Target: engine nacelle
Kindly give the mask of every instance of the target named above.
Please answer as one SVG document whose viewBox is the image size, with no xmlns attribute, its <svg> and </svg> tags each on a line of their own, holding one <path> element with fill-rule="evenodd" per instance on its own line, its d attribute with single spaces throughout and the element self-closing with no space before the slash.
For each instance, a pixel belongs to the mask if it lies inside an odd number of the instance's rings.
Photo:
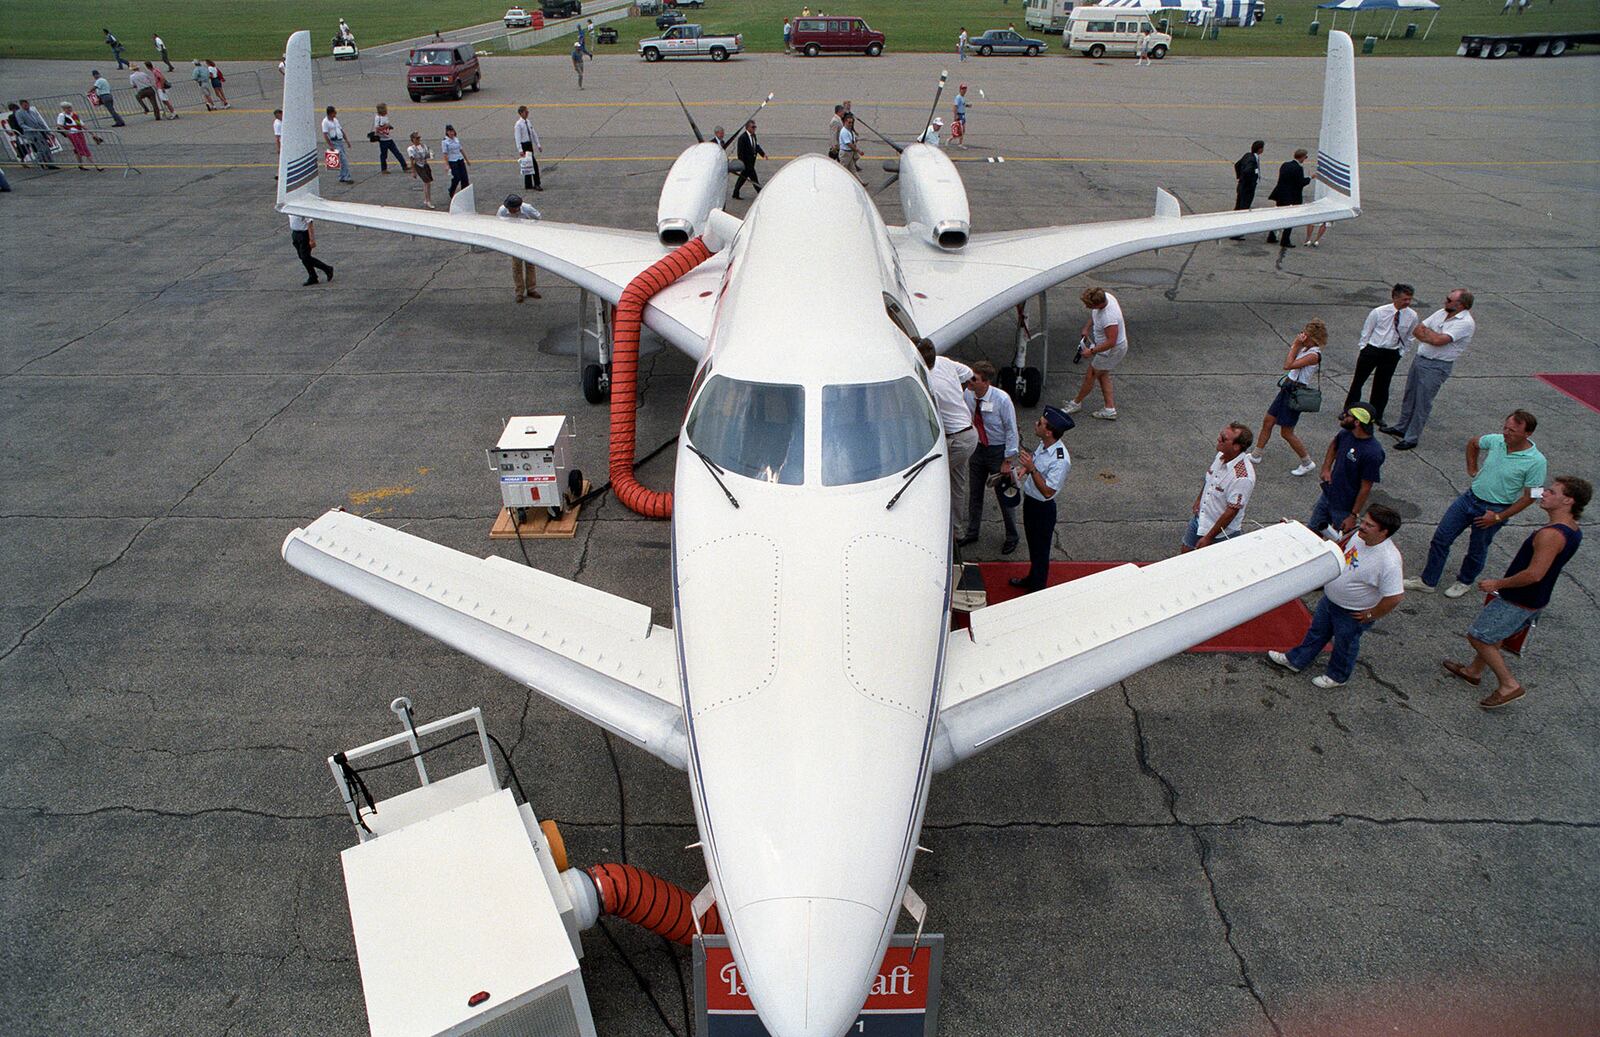
<svg viewBox="0 0 1600 1037">
<path fill-rule="evenodd" d="M 728 188 L 728 157 L 720 146 L 712 142 L 703 142 L 684 150 L 670 169 L 659 196 L 657 229 L 660 242 L 667 247 L 678 247 L 704 231 L 709 212 L 725 205 Z"/>
<path fill-rule="evenodd" d="M 953 163 L 943 151 L 932 145 L 917 143 L 906 147 L 899 157 L 899 193 L 907 225 L 919 228 L 933 244 L 942 249 L 954 251 L 965 247 L 970 231 L 970 209 L 964 186 Z"/>
</svg>

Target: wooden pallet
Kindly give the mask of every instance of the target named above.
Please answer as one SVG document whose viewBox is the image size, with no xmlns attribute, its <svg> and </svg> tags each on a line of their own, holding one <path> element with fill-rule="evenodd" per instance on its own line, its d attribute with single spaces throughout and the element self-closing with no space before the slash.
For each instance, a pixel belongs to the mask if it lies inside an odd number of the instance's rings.
<svg viewBox="0 0 1600 1037">
<path fill-rule="evenodd" d="M 492 526 L 489 536 L 491 540 L 522 539 L 569 539 L 575 536 L 578 517 L 582 509 L 582 505 L 566 508 L 560 519 L 552 520 L 546 508 L 531 508 L 529 517 L 517 528 L 510 509 L 502 508 Z M 582 489 L 584 495 L 590 491 L 590 483 L 585 479 Z"/>
</svg>

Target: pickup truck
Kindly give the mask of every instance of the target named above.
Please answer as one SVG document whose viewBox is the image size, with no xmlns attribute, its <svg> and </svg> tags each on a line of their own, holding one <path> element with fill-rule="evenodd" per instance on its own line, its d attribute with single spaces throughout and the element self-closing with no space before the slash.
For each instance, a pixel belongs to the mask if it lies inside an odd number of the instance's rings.
<svg viewBox="0 0 1600 1037">
<path fill-rule="evenodd" d="M 638 45 L 641 56 L 648 62 L 654 62 L 669 57 L 697 57 L 708 56 L 714 61 L 726 61 L 730 55 L 742 52 L 742 34 L 726 35 L 709 35 L 704 33 L 701 26 L 696 24 L 678 24 L 669 28 L 659 37 L 641 40 Z"/>
</svg>

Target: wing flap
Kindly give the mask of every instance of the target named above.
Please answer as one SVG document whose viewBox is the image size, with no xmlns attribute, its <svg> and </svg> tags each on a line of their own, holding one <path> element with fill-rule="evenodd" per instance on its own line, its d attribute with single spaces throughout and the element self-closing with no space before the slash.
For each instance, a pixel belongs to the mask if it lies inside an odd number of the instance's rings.
<svg viewBox="0 0 1600 1037">
<path fill-rule="evenodd" d="M 947 649 L 942 700 L 934 751 L 934 767 L 940 771 L 1043 719 L 1072 702 L 1320 586 L 1339 574 L 1344 561 L 1338 548 L 1297 523 L 1285 523 L 1144 567 L 1125 565 L 974 612 L 968 638 L 952 637 Z"/>
<path fill-rule="evenodd" d="M 497 557 L 479 559 L 341 511 L 329 511 L 306 528 L 294 530 L 283 543 L 283 557 L 294 567 L 471 656 L 678 768 L 686 768 L 687 742 L 678 682 L 676 650 L 670 630 L 652 624 L 649 607 Z"/>
</svg>

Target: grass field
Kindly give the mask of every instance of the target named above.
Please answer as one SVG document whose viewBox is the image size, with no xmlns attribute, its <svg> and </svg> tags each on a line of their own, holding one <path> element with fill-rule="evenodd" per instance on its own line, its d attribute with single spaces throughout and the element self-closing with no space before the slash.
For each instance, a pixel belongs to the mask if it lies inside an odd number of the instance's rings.
<svg viewBox="0 0 1600 1037">
<path fill-rule="evenodd" d="M 351 23 L 363 47 L 496 20 L 510 3 L 485 0 L 323 0 L 239 0 L 216 4 L 190 0 L 101 0 L 94 4 L 56 0 L 0 0 L 0 58 L 47 58 L 110 61 L 111 54 L 102 40 L 101 27 L 111 28 L 128 49 L 127 57 L 151 58 L 150 33 L 161 32 L 175 61 L 199 57 L 223 61 L 275 61 L 290 31 L 310 28 L 316 41 L 332 35 L 340 14 Z M 1397 38 L 1409 19 L 1427 27 L 1426 15 L 1401 15 L 1394 40 L 1379 40 L 1376 53 L 1385 57 L 1453 54 L 1462 33 L 1600 29 L 1600 6 L 1590 0 L 1534 0 L 1524 16 L 1501 16 L 1502 0 L 1443 0 L 1444 8 L 1429 40 Z M 1015 20 L 1024 32 L 1022 0 L 845 0 L 836 10 L 862 16 L 887 36 L 890 52 L 953 51 L 955 35 L 963 24 L 974 34 Z M 1175 55 L 1315 55 L 1326 49 L 1322 36 L 1308 36 L 1307 24 L 1320 13 L 1326 31 L 1329 12 L 1317 12 L 1314 0 L 1268 0 L 1267 22 L 1249 29 L 1223 29 L 1218 40 L 1204 40 L 1192 29 L 1187 37 L 1175 28 Z M 688 11 L 690 18 L 716 31 L 743 32 L 750 51 L 780 51 L 782 19 L 797 15 L 802 5 L 791 0 L 708 0 L 705 9 Z M 656 33 L 652 17 L 617 21 L 622 40 L 613 50 L 633 51 L 637 40 Z M 1381 34 L 1389 19 L 1387 12 L 1362 14 L 1357 35 Z M 569 42 L 552 44 L 522 53 L 566 53 Z M 1052 55 L 1059 56 L 1059 37 L 1048 37 Z M 1342 28 L 1350 15 L 1340 14 Z"/>
<path fill-rule="evenodd" d="M 1362 13 L 1357 24 L 1358 37 L 1372 33 L 1380 36 L 1375 53 L 1383 56 L 1453 55 L 1463 33 L 1600 29 L 1600 7 L 1591 0 L 1534 0 L 1524 16 L 1500 16 L 1503 0 L 1442 0 L 1442 9 L 1428 41 L 1419 38 L 1429 21 L 1422 11 L 1400 16 L 1393 39 L 1381 39 L 1391 12 Z M 954 51 L 955 39 L 963 24 L 973 36 L 988 28 L 1002 28 L 1015 20 L 1019 31 L 1048 40 L 1049 54 L 1060 57 L 1060 38 L 1026 30 L 1021 0 L 1005 3 L 994 0 L 849 0 L 823 9 L 860 16 L 886 35 L 889 52 Z M 1325 33 L 1331 24 L 1329 12 L 1316 10 L 1316 0 L 1267 0 L 1267 21 L 1251 28 L 1223 28 L 1217 40 L 1201 40 L 1198 30 L 1173 27 L 1173 53 L 1186 56 L 1315 55 L 1326 51 Z M 756 52 L 780 51 L 783 18 L 798 15 L 801 5 L 789 0 L 707 0 L 704 9 L 686 11 L 688 18 L 712 31 L 744 34 L 746 50 Z M 602 50 L 635 52 L 638 40 L 658 34 L 653 18 L 638 17 L 611 23 L 619 29 L 620 43 Z M 571 41 L 531 49 L 523 53 L 566 53 Z M 1420 22 L 1418 39 L 1400 39 L 1407 21 Z M 1306 29 L 1315 16 L 1321 15 L 1322 35 L 1310 36 Z M 1340 28 L 1348 26 L 1350 14 L 1340 13 Z"/>
<path fill-rule="evenodd" d="M 98 0 L 94 3 L 53 0 L 0 0 L 0 58 L 80 59 L 109 62 L 112 54 L 103 40 L 102 26 L 111 30 L 127 49 L 127 59 L 154 60 L 151 33 L 160 33 L 174 62 L 193 59 L 276 61 L 289 34 L 298 29 L 310 29 L 316 51 L 324 54 L 341 15 L 349 22 L 362 47 L 495 20 L 511 5 L 497 0 L 338 0 L 229 0 L 214 3 L 197 0 Z"/>
</svg>

